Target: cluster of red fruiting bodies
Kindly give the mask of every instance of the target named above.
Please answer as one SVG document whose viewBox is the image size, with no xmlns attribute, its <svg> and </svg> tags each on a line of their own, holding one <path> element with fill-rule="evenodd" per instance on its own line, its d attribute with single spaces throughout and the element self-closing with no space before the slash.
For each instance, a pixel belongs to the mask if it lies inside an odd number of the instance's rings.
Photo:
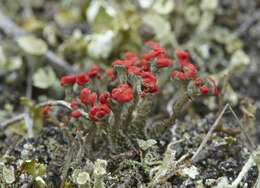
<svg viewBox="0 0 260 188">
<path fill-rule="evenodd" d="M 122 104 L 130 102 L 133 100 L 135 93 L 133 86 L 128 83 L 127 80 L 123 83 L 117 82 L 118 86 L 113 88 L 111 92 L 107 92 L 98 94 L 96 92 L 92 92 L 89 88 L 85 87 L 87 84 L 91 84 L 92 79 L 101 79 L 105 78 L 115 82 L 117 81 L 117 75 L 114 73 L 115 67 L 123 67 L 127 76 L 131 74 L 141 79 L 142 84 L 140 96 L 143 97 L 150 93 L 154 93 L 158 92 L 157 78 L 155 72 L 151 68 L 152 64 L 155 65 L 156 69 L 169 68 L 172 70 L 171 75 L 172 79 L 176 79 L 184 82 L 191 81 L 198 92 L 202 95 L 208 94 L 217 95 L 217 88 L 214 80 L 209 77 L 206 79 L 198 77 L 196 68 L 190 61 L 187 52 L 178 50 L 176 52 L 176 56 L 178 60 L 178 66 L 174 66 L 175 64 L 167 55 L 165 49 L 160 47 L 160 45 L 154 42 L 150 41 L 145 43 L 151 50 L 147 53 L 146 53 L 140 58 L 131 52 L 126 52 L 124 55 L 124 59 L 116 60 L 112 63 L 113 70 L 104 71 L 98 65 L 93 65 L 89 71 L 76 75 L 70 75 L 62 77 L 60 80 L 61 85 L 65 87 L 77 84 L 81 90 L 79 96 L 70 103 L 72 111 L 71 113 L 71 117 L 78 118 L 82 115 L 78 104 L 88 109 L 88 118 L 92 121 L 97 121 L 107 116 L 111 111 L 109 105 L 109 101 L 112 100 Z"/>
</svg>

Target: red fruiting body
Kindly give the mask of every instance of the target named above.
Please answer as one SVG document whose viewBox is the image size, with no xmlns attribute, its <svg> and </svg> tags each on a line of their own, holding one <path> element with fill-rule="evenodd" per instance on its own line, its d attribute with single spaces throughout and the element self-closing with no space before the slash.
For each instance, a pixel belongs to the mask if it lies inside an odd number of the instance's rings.
<svg viewBox="0 0 260 188">
<path fill-rule="evenodd" d="M 94 92 L 90 94 L 88 99 L 88 103 L 90 106 L 94 106 L 97 96 L 97 94 L 98 93 Z"/>
<path fill-rule="evenodd" d="M 200 88 L 199 86 L 199 91 L 201 95 L 203 95 L 207 94 L 209 90 L 207 86 L 201 86 Z"/>
<path fill-rule="evenodd" d="M 154 58 L 154 54 L 151 52 L 148 53 L 143 55 L 141 59 L 142 60 L 146 61 L 150 61 Z"/>
<path fill-rule="evenodd" d="M 171 72 L 171 77 L 174 79 L 176 79 L 178 74 L 180 71 L 175 71 L 175 70 Z"/>
<path fill-rule="evenodd" d="M 160 47 L 156 48 L 154 48 L 152 52 L 152 53 L 154 57 L 161 57 L 166 55 L 166 53 L 165 49 L 164 49 Z"/>
<path fill-rule="evenodd" d="M 79 85 L 83 85 L 89 82 L 89 77 L 86 73 L 82 73 L 78 75 L 76 79 L 77 84 Z"/>
<path fill-rule="evenodd" d="M 50 110 L 50 106 L 49 105 L 45 105 L 42 109 L 43 115 L 46 116 L 47 116 Z"/>
<path fill-rule="evenodd" d="M 76 76 L 72 75 L 67 75 L 69 76 L 65 76 L 61 77 L 60 82 L 61 86 L 64 86 L 71 85 L 75 84 L 76 80 Z"/>
<path fill-rule="evenodd" d="M 153 50 L 143 55 L 141 59 L 140 64 L 145 72 L 146 71 L 150 70 L 148 64 L 152 61 L 150 60 L 156 59 L 156 65 L 158 68 L 162 68 L 169 67 L 172 63 L 172 61 L 168 58 L 167 58 L 166 54 L 166 50 L 162 48 L 161 48 L 159 44 L 151 41 L 149 41 L 144 44 L 148 46 Z"/>
<path fill-rule="evenodd" d="M 112 95 L 111 93 L 112 98 L 120 103 L 125 103 L 130 102 L 133 98 L 133 89 L 127 84 L 123 84 L 119 85 L 116 89 L 115 87 L 112 91 Z"/>
<path fill-rule="evenodd" d="M 195 66 L 193 64 L 189 63 L 187 64 L 183 67 L 184 73 L 186 77 L 186 78 L 190 79 L 194 79 L 196 76 L 197 70 Z"/>
<path fill-rule="evenodd" d="M 180 61 L 187 60 L 188 60 L 189 55 L 188 54 L 187 52 L 180 50 L 176 50 L 176 52 L 175 52 L 177 57 Z"/>
<path fill-rule="evenodd" d="M 202 83 L 202 78 L 197 78 L 193 81 L 195 82 L 193 82 L 196 87 L 200 87 Z"/>
<path fill-rule="evenodd" d="M 72 111 L 70 115 L 72 117 L 77 119 L 81 116 L 81 112 L 78 110 L 74 110 L 76 111 Z"/>
<path fill-rule="evenodd" d="M 156 77 L 150 72 L 142 72 L 141 75 L 144 85 L 154 85 L 156 82 Z"/>
<path fill-rule="evenodd" d="M 211 91 L 212 95 L 216 96 L 217 94 L 218 96 L 218 91 L 215 80 L 209 76 L 208 79 L 210 81 L 212 88 L 211 86 Z"/>
<path fill-rule="evenodd" d="M 160 45 L 159 44 L 152 41 L 149 41 L 145 42 L 145 45 L 151 48 L 153 50 L 143 56 L 142 59 L 149 61 L 150 61 L 155 58 L 164 57 L 165 57 L 166 53 L 165 49 L 160 47 Z"/>
<path fill-rule="evenodd" d="M 148 86 L 150 87 L 144 87 L 146 88 L 142 91 L 146 94 L 147 93 L 155 93 L 159 91 L 159 89 L 157 85 L 155 84 L 153 85 Z"/>
<path fill-rule="evenodd" d="M 92 121 L 96 121 L 104 117 L 109 114 L 111 110 L 110 109 L 107 104 L 100 104 L 97 106 L 95 106 L 91 108 L 88 114 L 90 120 Z"/>
<path fill-rule="evenodd" d="M 115 80 L 115 76 L 112 70 L 107 70 L 106 73 L 109 78 L 111 81 Z"/>
<path fill-rule="evenodd" d="M 150 41 L 145 41 L 145 43 L 144 44 L 149 47 L 153 49 L 156 48 L 160 48 L 160 45 L 157 43 L 153 41 L 152 41 L 148 40 Z"/>
<path fill-rule="evenodd" d="M 110 93 L 108 92 L 104 92 L 106 93 L 102 93 L 99 97 L 99 100 L 101 104 L 107 104 L 108 100 L 110 97 Z"/>
<path fill-rule="evenodd" d="M 167 58 L 163 57 L 161 58 L 157 58 L 156 62 L 156 66 L 159 68 L 165 68 L 170 66 L 171 64 L 171 60 Z"/>
<path fill-rule="evenodd" d="M 129 68 L 128 66 L 127 73 L 129 74 L 133 74 L 139 76 L 140 75 L 142 71 L 141 68 L 134 66 L 130 66 Z"/>
<path fill-rule="evenodd" d="M 144 87 L 145 87 L 144 92 L 149 93 L 154 93 L 158 91 L 158 87 L 156 83 L 157 83 L 156 77 L 150 72 L 142 72 L 141 75 Z"/>
<path fill-rule="evenodd" d="M 150 62 L 149 61 L 151 60 L 141 59 L 140 64 L 141 68 L 145 71 L 149 71 L 149 64 Z"/>
<path fill-rule="evenodd" d="M 171 75 L 173 79 L 174 78 L 175 78 L 179 80 L 188 80 L 186 79 L 192 80 L 196 79 L 197 70 L 195 66 L 189 62 L 188 55 L 188 53 L 184 51 L 177 50 L 176 53 L 177 58 L 179 59 L 179 63 L 181 71 L 173 71 Z"/>
<path fill-rule="evenodd" d="M 176 50 L 176 55 L 179 61 L 180 67 L 182 71 L 186 66 L 186 69 L 190 70 L 191 72 L 195 72 L 191 70 L 193 70 L 193 68 L 191 68 L 189 64 L 191 64 L 189 61 L 189 57 L 187 56 L 189 56 L 187 52 L 179 50 Z"/>
<path fill-rule="evenodd" d="M 117 66 L 124 66 L 125 68 L 125 62 L 122 60 L 116 60 L 112 63 L 112 67 Z"/>
<path fill-rule="evenodd" d="M 124 54 L 124 58 L 127 59 L 137 59 L 136 55 L 132 52 L 125 52 Z"/>
<path fill-rule="evenodd" d="M 124 54 L 124 58 L 129 62 L 127 63 L 133 65 L 136 64 L 137 60 L 137 56 L 133 53 L 131 52 L 127 52 Z"/>
<path fill-rule="evenodd" d="M 92 66 L 88 73 L 89 77 L 92 78 L 96 76 L 97 76 L 98 72 L 100 71 L 100 67 L 99 66 L 94 64 L 93 66 L 92 64 Z"/>
<path fill-rule="evenodd" d="M 85 88 L 81 90 L 80 95 L 80 99 L 82 103 L 86 105 L 88 102 L 88 95 L 90 94 L 90 90 L 87 88 Z"/>
<path fill-rule="evenodd" d="M 179 71 L 174 71 L 171 73 L 171 77 L 174 79 L 177 79 L 182 81 L 187 79 L 186 78 L 186 77 L 184 73 Z"/>
<path fill-rule="evenodd" d="M 82 103 L 86 105 L 89 104 L 91 106 L 93 106 L 97 97 L 97 94 L 95 92 L 91 93 L 91 91 L 87 88 L 85 88 L 81 90 L 80 95 L 80 99 Z"/>
<path fill-rule="evenodd" d="M 126 68 L 127 68 L 134 65 L 135 64 L 135 60 L 131 61 L 133 60 L 116 60 L 112 63 L 112 67 L 117 66 L 122 66 Z"/>
<path fill-rule="evenodd" d="M 151 48 L 152 48 L 159 45 L 158 44 L 158 43 L 155 42 L 151 40 L 148 40 L 144 42 L 144 46 L 145 45 Z"/>
<path fill-rule="evenodd" d="M 76 99 L 75 99 L 71 101 L 70 106 L 72 110 L 74 110 L 78 109 L 78 104 Z"/>
</svg>

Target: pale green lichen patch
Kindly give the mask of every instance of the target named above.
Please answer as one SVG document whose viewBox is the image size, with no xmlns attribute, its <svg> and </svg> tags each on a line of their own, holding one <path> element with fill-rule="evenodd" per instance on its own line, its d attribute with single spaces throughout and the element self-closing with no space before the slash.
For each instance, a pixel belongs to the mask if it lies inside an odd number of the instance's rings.
<svg viewBox="0 0 260 188">
<path fill-rule="evenodd" d="M 12 184 L 15 180 L 15 176 L 14 167 L 12 166 L 9 167 L 3 166 L 2 171 L 2 176 L 4 180 L 7 184 Z"/>
</svg>

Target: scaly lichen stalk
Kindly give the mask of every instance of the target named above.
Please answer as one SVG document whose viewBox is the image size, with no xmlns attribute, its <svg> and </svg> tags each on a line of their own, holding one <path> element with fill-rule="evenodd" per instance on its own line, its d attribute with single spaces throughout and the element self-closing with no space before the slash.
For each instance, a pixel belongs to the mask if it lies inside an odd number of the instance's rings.
<svg viewBox="0 0 260 188">
<path fill-rule="evenodd" d="M 187 92 L 183 89 L 182 88 L 179 92 L 179 97 L 173 107 L 173 114 L 167 119 L 163 125 L 163 126 L 168 128 L 168 127 L 172 126 L 175 122 L 177 118 L 180 114 L 183 106 L 188 102 L 190 97 L 189 96 Z"/>
<path fill-rule="evenodd" d="M 136 115 L 132 120 L 131 125 L 130 123 L 129 131 L 130 135 L 134 136 L 134 138 L 144 138 L 144 130 L 145 124 L 147 117 L 150 112 L 150 110 L 152 102 L 151 96 L 146 96 L 148 97 L 142 100 L 144 101 L 138 101 L 141 103 L 137 104 Z"/>
<path fill-rule="evenodd" d="M 183 83 L 180 88 L 178 92 L 178 97 L 172 108 L 172 112 L 173 112 L 171 116 L 167 119 L 166 120 L 162 120 L 160 123 L 156 124 L 154 128 L 152 128 L 152 133 L 156 134 L 157 135 L 163 135 L 167 129 L 169 129 L 170 126 L 174 125 L 175 122 L 178 117 L 179 116 L 184 105 L 189 101 L 190 97 L 187 91 L 187 83 Z"/>
</svg>

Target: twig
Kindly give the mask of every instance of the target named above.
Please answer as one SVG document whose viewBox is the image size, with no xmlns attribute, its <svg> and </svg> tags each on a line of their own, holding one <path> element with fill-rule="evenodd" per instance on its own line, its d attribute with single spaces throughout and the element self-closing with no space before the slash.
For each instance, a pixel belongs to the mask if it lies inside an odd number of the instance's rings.
<svg viewBox="0 0 260 188">
<path fill-rule="evenodd" d="M 32 129 L 33 125 L 33 121 L 30 116 L 29 111 L 27 108 L 24 116 L 25 127 L 26 125 L 28 137 L 31 138 L 33 137 L 33 130 Z"/>
<path fill-rule="evenodd" d="M 176 163 L 176 165 L 179 165 L 180 164 L 187 159 L 190 155 L 190 153 L 187 153 L 183 155 Z"/>
<path fill-rule="evenodd" d="M 237 188 L 250 169 L 254 166 L 257 166 L 259 172 L 259 152 L 260 151 L 256 150 L 252 152 L 247 161 L 242 168 L 242 169 L 235 180 L 230 184 L 226 182 L 225 185 L 226 188 Z M 259 179 L 260 177 L 258 174 L 258 177 L 254 186 L 254 188 L 259 188 L 260 183 Z M 223 187 L 223 185 L 221 186 L 216 186 L 219 187 Z"/>
<path fill-rule="evenodd" d="M 191 160 L 193 161 L 191 162 L 195 162 L 198 156 L 207 143 L 207 142 L 210 138 L 213 132 L 218 125 L 225 112 L 229 106 L 229 104 L 226 104 L 222 111 L 221 112 L 218 117 L 215 121 L 214 123 L 208 132 L 206 136 L 203 140 L 199 147 L 193 156 Z"/>
<path fill-rule="evenodd" d="M 33 98 L 32 97 L 32 80 L 33 70 L 32 61 L 31 57 L 28 56 L 27 58 L 28 72 L 27 76 L 26 91 L 26 97 L 29 99 Z M 33 121 L 30 116 L 30 111 L 29 107 L 25 107 L 25 118 L 24 116 L 25 125 L 27 129 L 27 133 L 29 138 L 33 137 L 33 131 L 32 129 L 33 125 Z"/>
<path fill-rule="evenodd" d="M 8 126 L 20 121 L 24 120 L 25 116 L 26 118 L 26 113 L 22 113 L 20 114 L 19 114 L 15 116 L 10 119 L 6 120 L 1 123 L 0 124 L 0 129 L 6 129 Z M 43 107 L 47 105 L 54 106 L 59 106 L 59 105 L 64 107 L 70 110 L 71 110 L 70 104 L 65 101 L 61 100 L 54 100 L 52 101 L 48 101 L 37 104 L 36 107 Z M 82 115 L 86 118 L 88 118 L 88 114 L 85 112 L 84 111 L 80 111 Z"/>
<path fill-rule="evenodd" d="M 67 62 L 60 57 L 58 56 L 53 52 L 49 50 L 44 54 L 44 55 L 46 59 L 51 60 L 49 61 L 53 62 L 53 66 L 54 66 L 63 70 L 67 73 L 74 73 L 76 72 L 70 65 L 69 66 Z"/>
<path fill-rule="evenodd" d="M 28 71 L 26 83 L 26 97 L 29 99 L 33 98 L 32 97 L 32 80 L 33 70 L 32 61 L 31 57 L 28 57 L 27 59 Z"/>
<path fill-rule="evenodd" d="M 71 110 L 70 104 L 67 102 L 63 100 L 51 100 L 49 101 L 43 102 L 36 105 L 36 107 L 43 107 L 47 105 L 53 106 L 57 106 L 59 105 L 65 107 L 70 110 Z"/>
<path fill-rule="evenodd" d="M 24 16 L 28 18 L 32 16 L 33 14 L 33 13 L 30 2 L 29 0 L 23 0 L 23 12 Z"/>
<path fill-rule="evenodd" d="M 260 18 L 260 12 L 258 11 L 257 11 L 252 15 L 240 25 L 238 29 L 235 33 L 238 37 L 240 37 L 248 32 L 248 30 L 256 24 L 258 19 Z"/>
<path fill-rule="evenodd" d="M 251 155 L 248 160 L 243 167 L 236 179 L 232 182 L 231 187 L 235 187 L 234 188 L 238 187 L 239 184 L 242 180 L 251 167 L 255 165 L 255 163 Z"/>
<path fill-rule="evenodd" d="M 114 161 L 124 159 L 124 160 L 126 159 L 130 159 L 137 155 L 138 153 L 139 155 L 139 151 L 133 150 L 128 150 L 128 151 L 121 153 L 120 153 L 116 155 L 111 155 L 111 157 Z"/>
<path fill-rule="evenodd" d="M 229 108 L 232 114 L 235 118 L 239 126 L 242 131 L 244 136 L 249 144 L 249 147 L 251 148 L 249 148 L 251 152 L 255 149 L 256 149 L 255 143 L 254 145 L 252 141 L 253 140 L 251 140 L 244 130 L 243 126 L 241 122 L 236 114 L 230 105 L 229 104 Z"/>
<path fill-rule="evenodd" d="M 70 103 L 67 102 L 63 100 L 50 100 L 52 101 L 48 101 L 37 104 L 36 107 L 42 107 L 47 105 L 52 106 L 59 106 L 59 105 L 64 107 L 71 111 L 72 110 L 70 106 Z M 88 118 L 88 113 L 87 113 L 82 110 L 78 110 L 81 112 L 82 116 L 85 116 L 83 117 Z"/>
<path fill-rule="evenodd" d="M 29 34 L 25 32 L 14 23 L 13 21 L 3 14 L 1 10 L 0 11 L 0 29 L 2 29 L 6 34 L 11 36 L 15 38 L 19 36 Z M 44 57 L 49 60 L 51 65 L 56 68 L 67 73 L 74 73 L 75 71 L 67 62 L 53 52 L 49 50 L 44 54 Z"/>
<path fill-rule="evenodd" d="M 13 22 L 7 17 L 3 14 L 1 10 L 0 11 L 0 28 L 7 34 L 9 34 L 15 37 L 17 37 L 25 34 L 25 32 L 24 32 Z"/>
<path fill-rule="evenodd" d="M 5 129 L 10 125 L 20 121 L 24 119 L 25 115 L 25 113 L 20 113 L 22 114 L 19 114 L 9 119 L 4 121 L 1 123 L 0 124 L 0 129 Z"/>
</svg>

